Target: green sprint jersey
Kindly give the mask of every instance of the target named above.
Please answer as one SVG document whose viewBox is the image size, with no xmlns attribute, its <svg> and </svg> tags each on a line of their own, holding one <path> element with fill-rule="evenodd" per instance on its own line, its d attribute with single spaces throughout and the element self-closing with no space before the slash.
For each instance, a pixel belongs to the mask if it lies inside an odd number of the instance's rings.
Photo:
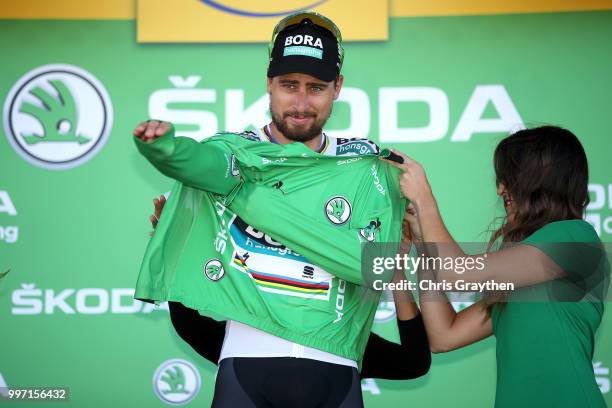
<svg viewBox="0 0 612 408">
<path fill-rule="evenodd" d="M 276 144 L 265 127 L 257 132 L 216 135 L 200 143 L 188 138 L 174 136 L 173 131 L 148 144 L 136 139 L 137 148 L 162 173 L 177 180 L 145 255 L 136 287 L 135 298 L 146 301 L 177 301 L 205 315 L 241 322 L 285 339 L 358 361 L 362 358 L 380 295 L 371 289 L 361 267 L 362 244 L 370 242 L 399 242 L 406 201 L 401 198 L 397 169 L 379 159 L 379 147 L 365 139 L 336 139 L 325 135 L 317 152 L 300 143 Z"/>
</svg>

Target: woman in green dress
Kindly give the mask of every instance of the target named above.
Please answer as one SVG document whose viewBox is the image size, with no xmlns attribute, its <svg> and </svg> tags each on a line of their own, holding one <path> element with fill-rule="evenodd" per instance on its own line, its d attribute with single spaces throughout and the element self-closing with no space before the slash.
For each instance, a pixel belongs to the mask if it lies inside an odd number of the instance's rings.
<svg viewBox="0 0 612 408">
<path fill-rule="evenodd" d="M 503 198 L 506 215 L 503 224 L 492 236 L 490 246 L 497 244 L 499 248 L 484 255 L 466 255 L 445 227 L 423 168 L 417 162 L 398 152 L 404 159 L 404 164 L 396 164 L 403 172 L 400 177 L 403 194 L 411 201 L 405 220 L 410 226 L 418 254 L 457 261 L 461 258 L 461 265 L 479 265 L 479 261 L 485 267 L 462 271 L 450 268 L 419 272 L 420 286 L 426 281 L 450 284 L 495 282 L 515 285 L 513 291 L 488 293 L 478 302 L 456 314 L 443 291 L 420 290 L 421 308 L 432 352 L 446 352 L 463 347 L 492 335 L 496 336 L 497 383 L 495 407 L 606 407 L 595 380 L 592 365 L 595 335 L 603 315 L 603 301 L 609 281 L 609 269 L 604 250 L 594 228 L 582 219 L 588 202 L 588 167 L 585 152 L 577 137 L 567 130 L 552 125 L 520 131 L 503 139 L 495 149 L 494 162 L 498 195 Z"/>
</svg>

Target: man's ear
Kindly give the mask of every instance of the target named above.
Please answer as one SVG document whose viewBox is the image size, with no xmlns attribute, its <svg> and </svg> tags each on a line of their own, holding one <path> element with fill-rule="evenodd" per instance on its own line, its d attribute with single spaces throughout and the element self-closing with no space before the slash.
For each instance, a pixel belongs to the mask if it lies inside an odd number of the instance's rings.
<svg viewBox="0 0 612 408">
<path fill-rule="evenodd" d="M 334 100 L 337 100 L 338 97 L 343 84 L 343 79 L 345 78 L 341 75 L 339 75 L 337 80 L 335 84 L 335 87 Z"/>
<path fill-rule="evenodd" d="M 271 89 L 273 78 L 268 77 L 267 80 L 267 93 L 270 94 L 271 90 Z"/>
</svg>

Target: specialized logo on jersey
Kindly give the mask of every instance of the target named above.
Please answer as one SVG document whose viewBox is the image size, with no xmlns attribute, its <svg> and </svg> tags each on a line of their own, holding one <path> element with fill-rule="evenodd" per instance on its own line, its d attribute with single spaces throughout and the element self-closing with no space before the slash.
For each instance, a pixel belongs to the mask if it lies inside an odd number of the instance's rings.
<svg viewBox="0 0 612 408">
<path fill-rule="evenodd" d="M 153 385 L 154 391 L 159 399 L 169 405 L 183 405 L 188 403 L 196 397 L 201 387 L 201 378 L 199 372 L 190 362 L 180 359 L 174 359 L 166 361 L 159 366 L 155 372 L 153 379 Z"/>
<path fill-rule="evenodd" d="M 340 138 L 337 140 L 336 155 L 344 155 L 355 154 L 357 155 L 374 154 L 378 153 L 378 148 L 375 144 L 371 142 L 366 139 L 344 139 Z"/>
<path fill-rule="evenodd" d="M 248 252 L 244 253 L 241 257 L 237 252 L 234 255 L 234 260 L 233 258 L 234 265 L 236 265 L 243 270 L 248 273 L 249 269 L 247 265 L 246 266 L 246 261 L 250 255 L 249 254 Z"/>
<path fill-rule="evenodd" d="M 324 210 L 325 214 L 329 221 L 336 225 L 342 225 L 346 223 L 350 218 L 352 213 L 352 209 L 350 204 L 348 200 L 341 196 L 335 196 L 330 199 L 326 202 Z"/>
<path fill-rule="evenodd" d="M 376 233 L 380 232 L 381 228 L 381 223 L 378 218 L 372 221 L 364 228 L 360 229 L 359 233 L 360 237 L 369 242 L 374 242 L 376 238 Z"/>
<path fill-rule="evenodd" d="M 330 291 L 334 277 L 321 269 L 309 263 L 307 259 L 249 225 L 237 216 L 229 229 L 234 251 L 232 266 L 240 271 L 249 275 L 260 290 L 270 293 L 329 301 Z M 272 270 L 276 273 L 268 273 Z"/>
<path fill-rule="evenodd" d="M 204 269 L 204 273 L 208 279 L 213 281 L 217 281 L 221 279 L 225 273 L 222 263 L 219 259 L 212 259 L 205 263 Z"/>
<path fill-rule="evenodd" d="M 49 169 L 65 169 L 75 167 L 88 161 L 99 152 L 106 142 L 112 126 L 113 116 L 111 101 L 105 88 L 92 74 L 78 67 L 67 65 L 47 65 L 32 70 L 19 79 L 9 92 L 4 107 L 4 125 L 6 135 L 12 147 L 20 156 L 33 165 Z"/>
</svg>

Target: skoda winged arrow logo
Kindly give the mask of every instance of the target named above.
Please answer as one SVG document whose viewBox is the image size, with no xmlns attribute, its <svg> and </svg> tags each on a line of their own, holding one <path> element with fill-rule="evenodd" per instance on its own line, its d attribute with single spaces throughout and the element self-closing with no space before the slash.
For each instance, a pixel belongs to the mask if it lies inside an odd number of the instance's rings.
<svg viewBox="0 0 612 408">
<path fill-rule="evenodd" d="M 76 134 L 77 113 L 74 99 L 67 87 L 65 83 L 59 80 L 49 80 L 48 84 L 52 86 L 58 94 L 58 98 L 55 98 L 52 94 L 41 87 L 37 86 L 30 90 L 30 94 L 34 96 L 39 100 L 43 107 L 35 105 L 30 102 L 24 102 L 19 111 L 22 113 L 28 114 L 37 119 L 43 128 L 42 134 L 25 134 L 21 136 L 27 144 L 35 144 L 41 142 L 48 142 L 52 141 L 65 142 L 77 142 L 82 145 L 91 139 Z"/>
<path fill-rule="evenodd" d="M 328 200 L 325 205 L 325 214 L 329 221 L 336 225 L 341 225 L 346 223 L 350 218 L 352 210 L 350 204 L 347 199 L 341 196 L 335 196 Z"/>
<path fill-rule="evenodd" d="M 160 400 L 170 405 L 183 405 L 193 400 L 198 394 L 201 384 L 201 380 L 199 372 L 190 362 L 180 359 L 173 359 L 163 362 L 157 369 L 153 378 L 153 387 L 156 394 Z"/>
<path fill-rule="evenodd" d="M 9 93 L 4 106 L 4 122 L 5 132 L 10 144 L 19 155 L 33 165 L 49 169 L 65 169 L 75 167 L 87 161 L 96 155 L 104 145 L 111 130 L 113 117 L 111 101 L 103 85 L 90 73 L 78 67 L 67 65 L 46 65 L 30 71 L 17 81 Z"/>
<path fill-rule="evenodd" d="M 222 264 L 220 260 L 216 259 L 211 259 L 205 264 L 204 268 L 204 272 L 207 278 L 213 281 L 218 281 L 224 276 L 225 272 Z"/>
<path fill-rule="evenodd" d="M 165 370 L 163 375 L 160 379 L 160 381 L 165 382 L 169 388 L 161 391 L 164 395 L 171 394 L 189 394 L 189 391 L 185 389 L 185 375 L 183 370 L 180 366 L 176 365 Z"/>
</svg>

